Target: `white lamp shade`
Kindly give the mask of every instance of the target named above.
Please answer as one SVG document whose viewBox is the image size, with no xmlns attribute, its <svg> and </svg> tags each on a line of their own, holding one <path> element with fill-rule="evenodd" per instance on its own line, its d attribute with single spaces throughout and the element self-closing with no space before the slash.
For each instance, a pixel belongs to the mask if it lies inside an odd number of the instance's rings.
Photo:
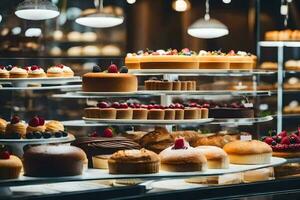
<svg viewBox="0 0 300 200">
<path fill-rule="evenodd" d="M 76 19 L 75 22 L 81 25 L 90 27 L 95 28 L 104 28 L 113 27 L 122 24 L 124 20 L 124 18 L 122 17 L 110 15 L 102 14 L 98 13 L 100 14 L 95 14 L 91 15 L 83 16 Z"/>
<path fill-rule="evenodd" d="M 25 1 L 19 4 L 15 12 L 16 16 L 18 16 L 20 18 L 28 20 L 44 20 L 53 18 L 57 17 L 60 13 L 58 10 L 58 8 L 53 4 L 47 0 L 25 0 Z"/>
<path fill-rule="evenodd" d="M 194 37 L 206 39 L 218 38 L 229 34 L 229 31 L 227 27 L 219 21 L 215 19 L 211 19 L 207 20 L 203 19 L 199 19 L 201 20 L 198 20 L 194 23 L 188 28 L 188 34 Z"/>
</svg>

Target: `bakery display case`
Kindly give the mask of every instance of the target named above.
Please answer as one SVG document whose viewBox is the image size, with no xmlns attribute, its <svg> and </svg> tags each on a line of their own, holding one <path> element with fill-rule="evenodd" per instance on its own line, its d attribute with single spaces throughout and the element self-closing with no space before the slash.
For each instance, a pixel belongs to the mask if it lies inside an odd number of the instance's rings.
<svg viewBox="0 0 300 200">
<path fill-rule="evenodd" d="M 139 24 L 141 30 L 149 30 L 141 34 L 133 33 L 130 20 L 116 27 L 104 28 L 93 28 L 77 23 L 79 18 L 88 19 L 89 24 L 93 22 L 90 17 L 140 20 L 134 18 L 136 12 L 142 10 L 141 19 L 147 19 L 147 8 L 151 7 L 146 0 L 137 2 L 123 1 L 104 3 L 100 0 L 88 2 L 63 0 L 55 1 L 38 1 L 24 0 L 25 4 L 48 5 L 48 11 L 59 11 L 60 15 L 56 18 L 43 21 L 20 20 L 9 11 L 4 11 L 4 18 L 20 28 L 21 32 L 13 28 L 5 20 L 0 30 L 0 36 L 4 41 L 0 48 L 3 55 L 0 60 L 0 199 L 100 199 L 151 199 L 164 199 L 189 198 L 193 199 L 255 198 L 281 197 L 282 192 L 288 192 L 287 196 L 298 196 L 300 131 L 297 118 L 298 80 L 298 31 L 270 32 L 266 34 L 267 41 L 257 41 L 257 55 L 237 50 L 226 50 L 233 45 L 210 42 L 194 45 L 185 39 L 178 41 L 178 48 L 165 48 L 167 42 L 150 40 L 158 49 L 145 48 L 152 32 L 149 27 L 157 27 L 156 16 L 145 24 Z M 41 34 L 28 36 L 23 30 L 36 26 L 40 27 Z M 167 6 L 171 1 L 162 5 L 155 4 L 156 8 L 169 12 Z M 189 9 L 200 2 L 189 0 Z M 12 5 L 13 9 L 22 10 L 22 6 L 16 6 L 19 2 Z M 261 1 L 257 0 L 255 4 L 258 12 Z M 129 35 L 136 35 L 138 44 Z M 170 40 L 175 40 L 176 36 L 168 36 Z M 278 60 L 270 62 L 269 56 Z M 280 40 L 288 34 L 288 39 Z M 32 12 L 40 9 L 36 6 Z M 86 9 L 95 6 L 96 9 Z M 145 49 L 136 51 L 132 49 Z"/>
</svg>

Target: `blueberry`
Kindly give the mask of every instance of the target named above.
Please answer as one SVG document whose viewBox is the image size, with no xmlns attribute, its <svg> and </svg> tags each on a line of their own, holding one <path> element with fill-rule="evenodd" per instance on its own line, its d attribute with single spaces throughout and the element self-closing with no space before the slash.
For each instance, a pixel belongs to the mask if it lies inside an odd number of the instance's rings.
<svg viewBox="0 0 300 200">
<path fill-rule="evenodd" d="M 41 135 L 44 136 L 42 137 L 46 139 L 51 138 L 52 134 L 49 132 L 45 132 Z"/>
<path fill-rule="evenodd" d="M 42 137 L 42 133 L 40 132 L 34 132 L 33 134 L 35 139 L 41 139 Z"/>
<path fill-rule="evenodd" d="M 100 66 L 96 65 L 94 66 L 93 67 L 93 72 L 96 73 L 102 72 L 102 70 Z"/>
<path fill-rule="evenodd" d="M 26 134 L 26 139 L 33 139 L 34 138 L 34 134 L 31 132 L 30 132 Z"/>
<path fill-rule="evenodd" d="M 62 133 L 59 131 L 60 132 L 55 132 L 55 137 L 58 138 L 62 137 Z"/>
<path fill-rule="evenodd" d="M 122 66 L 124 67 L 121 67 L 119 71 L 121 72 L 119 73 L 128 73 L 128 68 L 126 66 Z"/>
<path fill-rule="evenodd" d="M 18 133 L 13 133 L 10 135 L 10 139 L 21 139 L 21 135 Z"/>
<path fill-rule="evenodd" d="M 68 135 L 69 134 L 65 131 L 60 132 L 62 133 L 62 137 L 67 137 Z"/>
<path fill-rule="evenodd" d="M 274 146 L 277 144 L 275 141 L 272 141 L 271 145 Z"/>
<path fill-rule="evenodd" d="M 5 66 L 6 70 L 9 71 L 13 68 L 12 65 L 7 65 L 9 66 Z"/>
<path fill-rule="evenodd" d="M 276 141 L 277 143 L 281 143 L 281 142 L 282 137 L 281 136 L 277 136 Z"/>
</svg>

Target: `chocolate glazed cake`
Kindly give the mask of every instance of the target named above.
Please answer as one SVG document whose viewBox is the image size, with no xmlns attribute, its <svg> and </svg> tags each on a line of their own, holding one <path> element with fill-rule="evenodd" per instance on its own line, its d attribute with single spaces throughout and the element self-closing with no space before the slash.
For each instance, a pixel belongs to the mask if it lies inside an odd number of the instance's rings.
<svg viewBox="0 0 300 200">
<path fill-rule="evenodd" d="M 118 136 L 116 137 L 82 137 L 77 139 L 72 145 L 76 146 L 84 150 L 87 155 L 89 162 L 89 167 L 92 167 L 92 157 L 98 155 L 109 155 L 114 153 L 120 150 L 139 149 L 140 149 L 140 145 L 131 140 L 124 137 L 120 137 Z"/>
<path fill-rule="evenodd" d="M 209 118 L 253 118 L 254 116 L 254 112 L 253 108 L 210 108 L 209 111 Z"/>
</svg>

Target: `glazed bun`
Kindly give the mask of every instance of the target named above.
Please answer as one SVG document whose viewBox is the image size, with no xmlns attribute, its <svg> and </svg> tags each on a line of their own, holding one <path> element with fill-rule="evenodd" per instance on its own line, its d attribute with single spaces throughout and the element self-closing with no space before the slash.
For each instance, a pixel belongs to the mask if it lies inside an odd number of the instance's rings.
<svg viewBox="0 0 300 200">
<path fill-rule="evenodd" d="M 228 155 L 229 155 L 230 163 L 235 164 L 244 164 L 249 165 L 254 164 L 268 164 L 271 162 L 272 152 L 272 148 L 267 144 L 263 142 L 256 140 L 246 141 L 236 140 L 238 141 L 231 142 L 225 145 L 223 148 Z"/>
<path fill-rule="evenodd" d="M 214 146 L 198 146 L 200 147 L 196 147 L 196 149 L 200 150 L 205 156 L 207 160 L 209 169 L 225 169 L 229 168 L 229 158 L 226 152 L 222 149 L 218 147 Z"/>
</svg>

